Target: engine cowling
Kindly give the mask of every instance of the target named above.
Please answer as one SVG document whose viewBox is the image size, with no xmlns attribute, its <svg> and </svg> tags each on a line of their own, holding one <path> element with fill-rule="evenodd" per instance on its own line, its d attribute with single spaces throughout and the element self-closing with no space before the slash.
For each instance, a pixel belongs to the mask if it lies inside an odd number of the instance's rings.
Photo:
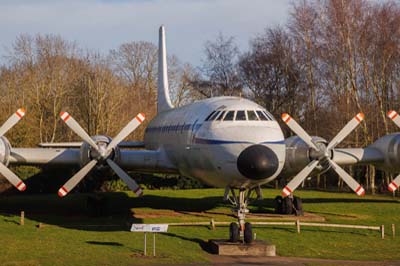
<svg viewBox="0 0 400 266">
<path fill-rule="evenodd" d="M 291 176 L 296 174 L 302 170 L 306 166 L 311 162 L 312 151 L 308 145 L 298 136 L 293 136 L 285 139 L 286 151 L 286 155 L 285 162 L 283 170 L 281 174 L 283 176 Z M 327 141 L 321 137 L 313 136 L 312 138 L 313 142 L 317 145 L 327 145 Z M 319 172 L 328 170 L 329 169 L 321 166 L 317 166 L 316 169 Z"/>
<path fill-rule="evenodd" d="M 372 144 L 367 147 L 374 148 L 380 151 L 384 157 L 384 161 L 375 165 L 382 170 L 393 172 L 400 172 L 400 133 L 395 133 L 393 134 L 385 135 L 377 140 Z"/>
<path fill-rule="evenodd" d="M 0 162 L 2 163 L 6 166 L 8 166 L 9 162 L 10 155 L 11 151 L 11 146 L 7 138 L 3 136 L 1 137 L 0 138 Z"/>
<path fill-rule="evenodd" d="M 98 152 L 93 149 L 87 142 L 83 142 L 83 143 L 80 148 L 80 161 L 81 167 L 85 166 L 88 162 L 89 163 L 92 159 L 100 157 L 99 156 Z M 102 135 L 98 135 L 93 137 L 94 142 L 98 145 L 100 149 L 105 148 L 106 148 L 109 143 L 110 143 L 112 139 L 110 137 Z M 116 163 L 118 164 L 120 161 L 120 151 L 118 147 L 118 146 L 113 149 L 113 150 L 111 154 L 110 154 L 108 158 L 112 160 Z M 108 166 L 105 161 L 105 160 L 102 159 L 96 166 L 100 170 L 105 167 L 109 167 Z M 100 163 L 103 162 L 104 160 L 104 163 Z"/>
</svg>

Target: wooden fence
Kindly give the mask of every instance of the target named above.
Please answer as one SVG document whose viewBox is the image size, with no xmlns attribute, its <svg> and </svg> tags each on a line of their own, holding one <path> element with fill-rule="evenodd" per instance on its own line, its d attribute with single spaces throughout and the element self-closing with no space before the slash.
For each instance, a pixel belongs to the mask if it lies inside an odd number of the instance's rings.
<svg viewBox="0 0 400 266">
<path fill-rule="evenodd" d="M 301 233 L 301 226 L 322 227 L 339 228 L 360 229 L 378 231 L 381 233 L 381 238 L 384 239 L 385 235 L 385 225 L 375 226 L 357 225 L 341 224 L 321 223 L 305 222 L 301 222 L 298 220 L 291 222 L 252 222 L 252 225 L 269 226 L 267 225 L 290 226 L 295 226 L 297 230 L 297 233 Z M 210 226 L 214 230 L 217 225 L 224 226 L 228 225 L 232 222 L 218 222 L 211 218 L 211 222 L 197 222 L 175 223 L 170 223 L 169 226 Z M 392 224 L 391 227 L 392 233 L 392 237 L 395 238 L 395 224 Z"/>
</svg>

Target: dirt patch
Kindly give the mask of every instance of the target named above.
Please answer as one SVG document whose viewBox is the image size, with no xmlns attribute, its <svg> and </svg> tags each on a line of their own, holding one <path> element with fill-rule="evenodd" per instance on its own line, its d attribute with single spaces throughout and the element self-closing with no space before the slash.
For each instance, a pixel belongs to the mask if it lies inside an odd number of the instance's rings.
<svg viewBox="0 0 400 266">
<path fill-rule="evenodd" d="M 259 213 L 255 214 L 251 214 L 251 213 L 247 215 L 248 218 L 254 220 L 283 220 L 296 221 L 294 220 L 307 221 L 324 222 L 326 221 L 325 217 L 312 213 L 305 212 L 303 216 L 287 215 L 273 214 L 267 213 L 269 214 L 261 214 Z"/>
<path fill-rule="evenodd" d="M 368 219 L 372 217 L 368 215 L 356 214 L 347 213 L 349 214 L 330 213 L 323 213 L 319 212 L 317 213 L 325 216 L 339 218 L 345 220 L 351 220 Z M 318 215 L 315 213 L 311 213 L 309 214 Z"/>
<path fill-rule="evenodd" d="M 173 217 L 177 217 L 185 215 L 183 214 L 182 213 L 170 210 L 144 210 L 138 209 L 131 212 L 133 217 L 138 219 L 153 218 L 158 218 Z"/>
</svg>

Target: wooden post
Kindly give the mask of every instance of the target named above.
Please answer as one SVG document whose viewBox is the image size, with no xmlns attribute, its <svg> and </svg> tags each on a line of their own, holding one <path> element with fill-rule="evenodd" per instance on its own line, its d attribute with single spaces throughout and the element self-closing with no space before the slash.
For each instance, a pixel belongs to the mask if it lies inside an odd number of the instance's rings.
<svg viewBox="0 0 400 266">
<path fill-rule="evenodd" d="M 300 234 L 300 221 L 298 220 L 296 220 L 296 223 L 297 233 Z"/>
<path fill-rule="evenodd" d="M 210 223 L 211 229 L 211 230 L 215 230 L 215 225 L 216 227 L 214 219 L 211 219 Z"/>
<path fill-rule="evenodd" d="M 147 234 L 145 231 L 144 236 L 144 256 L 147 256 Z"/>
<path fill-rule="evenodd" d="M 153 255 L 155 258 L 156 254 L 156 233 L 153 233 Z"/>
<path fill-rule="evenodd" d="M 20 216 L 20 225 L 24 225 L 24 221 L 25 215 L 24 211 L 21 211 Z"/>
<path fill-rule="evenodd" d="M 381 233 L 381 238 L 384 239 L 385 234 L 384 229 L 384 225 L 381 225 L 381 231 L 380 229 Z"/>
<path fill-rule="evenodd" d="M 392 224 L 391 228 L 392 226 L 392 237 L 395 238 L 395 224 Z"/>
</svg>

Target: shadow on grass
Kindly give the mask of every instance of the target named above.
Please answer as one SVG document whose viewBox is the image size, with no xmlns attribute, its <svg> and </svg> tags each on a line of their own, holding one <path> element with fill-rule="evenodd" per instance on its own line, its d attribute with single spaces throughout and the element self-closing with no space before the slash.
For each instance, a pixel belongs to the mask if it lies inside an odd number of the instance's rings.
<svg viewBox="0 0 400 266">
<path fill-rule="evenodd" d="M 116 242 L 109 242 L 93 241 L 86 241 L 87 244 L 97 245 L 104 246 L 124 246 L 123 244 Z"/>
<path fill-rule="evenodd" d="M 132 210 L 136 208 L 149 208 L 154 210 L 153 213 L 162 217 L 162 213 L 158 214 L 157 210 L 169 210 L 180 213 L 195 212 L 205 212 L 223 204 L 222 197 L 207 197 L 195 199 L 191 198 L 158 196 L 152 195 L 148 195 L 138 198 L 134 197 L 130 197 L 125 193 L 115 192 L 113 193 L 71 194 L 63 199 L 53 195 L 13 195 L 0 197 L 0 213 L 3 215 L 18 215 L 23 210 L 27 219 L 33 220 L 46 225 L 53 225 L 68 228 L 91 231 L 129 231 L 131 223 L 142 223 L 143 219 L 135 217 Z M 16 223 L 10 219 L 10 221 L 5 221 Z"/>
</svg>

